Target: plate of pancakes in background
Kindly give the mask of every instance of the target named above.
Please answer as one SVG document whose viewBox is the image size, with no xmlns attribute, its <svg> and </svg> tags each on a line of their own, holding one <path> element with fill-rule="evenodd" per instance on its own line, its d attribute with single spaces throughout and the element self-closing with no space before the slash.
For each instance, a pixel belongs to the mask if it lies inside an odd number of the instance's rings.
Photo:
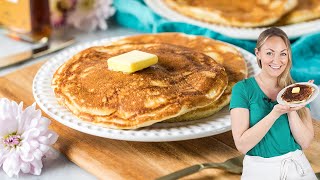
<svg viewBox="0 0 320 180">
<path fill-rule="evenodd" d="M 320 31 L 320 0 L 255 0 L 241 1 L 225 0 L 227 1 L 213 0 L 208 1 L 200 0 L 145 0 L 145 3 L 157 14 L 171 21 L 184 22 L 210 29 L 233 38 L 241 39 L 256 40 L 261 32 L 269 27 L 276 26 L 285 31 L 290 39 L 298 38 L 300 36 Z"/>
<path fill-rule="evenodd" d="M 233 85 L 244 78 L 255 75 L 260 71 L 254 55 L 243 49 L 230 44 L 204 37 L 177 33 L 161 33 L 157 34 L 145 34 L 133 36 L 110 38 L 78 45 L 65 50 L 53 57 L 40 68 L 33 81 L 33 94 L 37 103 L 43 111 L 54 119 L 67 126 L 82 132 L 102 137 L 121 140 L 150 142 L 169 141 L 174 141 L 199 138 L 221 133 L 231 129 L 231 124 L 228 106 Z M 158 63 L 142 70 L 129 74 L 108 70 L 107 59 L 133 50 L 138 50 L 158 55 Z"/>
<path fill-rule="evenodd" d="M 313 101 L 319 94 L 319 89 L 315 84 L 307 82 L 299 82 L 301 83 L 296 83 L 288 86 L 284 88 L 278 93 L 277 98 L 278 103 L 284 105 L 288 105 L 291 107 L 301 106 L 306 105 Z"/>
</svg>

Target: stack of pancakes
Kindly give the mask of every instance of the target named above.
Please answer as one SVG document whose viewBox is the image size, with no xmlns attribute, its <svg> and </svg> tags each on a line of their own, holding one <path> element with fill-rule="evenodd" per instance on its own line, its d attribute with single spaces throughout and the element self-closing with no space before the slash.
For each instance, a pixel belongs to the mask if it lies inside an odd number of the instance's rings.
<svg viewBox="0 0 320 180">
<path fill-rule="evenodd" d="M 204 22 L 223 25 L 241 27 L 256 27 L 277 25 L 276 26 L 303 22 L 320 18 L 320 0 L 248 0 L 244 1 L 224 0 L 225 1 L 217 0 L 163 0 L 167 5 L 174 10 L 184 15 Z"/>
<path fill-rule="evenodd" d="M 296 84 L 296 85 L 289 87 L 285 90 L 281 97 L 287 104 L 298 104 L 306 102 L 312 95 L 314 91 L 314 89 L 312 86 L 301 84 Z M 300 91 L 297 93 L 292 93 L 292 89 L 298 87 L 300 88 Z"/>
<path fill-rule="evenodd" d="M 63 64 L 55 73 L 52 82 L 52 86 L 59 103 L 66 107 L 79 118 L 102 126 L 119 129 L 133 129 L 148 126 L 155 123 L 164 121 L 169 122 L 192 120 L 210 116 L 225 106 L 229 103 L 232 86 L 237 82 L 247 77 L 247 69 L 245 61 L 241 54 L 231 45 L 200 36 L 193 36 L 176 33 L 164 33 L 160 34 L 152 34 L 127 37 L 107 46 L 92 47 L 82 51 Z M 158 55 L 158 63 L 145 69 L 129 74 L 108 70 L 107 59 L 133 50 L 138 50 Z"/>
</svg>

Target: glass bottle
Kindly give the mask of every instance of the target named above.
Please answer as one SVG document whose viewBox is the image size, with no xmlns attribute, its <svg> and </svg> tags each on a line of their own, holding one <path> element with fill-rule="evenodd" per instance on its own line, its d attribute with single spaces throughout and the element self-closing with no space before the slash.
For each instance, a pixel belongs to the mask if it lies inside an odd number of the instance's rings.
<svg viewBox="0 0 320 180">
<path fill-rule="evenodd" d="M 8 34 L 12 37 L 25 40 L 31 42 L 37 42 L 44 38 L 49 38 L 52 31 L 50 21 L 49 0 L 0 0 L 0 24 L 8 30 Z"/>
</svg>

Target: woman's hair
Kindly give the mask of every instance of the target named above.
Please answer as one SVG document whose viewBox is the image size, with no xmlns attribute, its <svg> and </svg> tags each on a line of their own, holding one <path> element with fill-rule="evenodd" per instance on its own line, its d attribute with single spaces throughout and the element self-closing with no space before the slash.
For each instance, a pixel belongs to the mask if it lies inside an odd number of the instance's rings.
<svg viewBox="0 0 320 180">
<path fill-rule="evenodd" d="M 294 83 L 294 81 L 291 76 L 290 73 L 290 72 L 292 65 L 292 58 L 290 42 L 285 32 L 282 30 L 276 27 L 271 27 L 261 33 L 258 38 L 256 46 L 256 49 L 259 51 L 268 38 L 275 36 L 279 37 L 283 40 L 286 45 L 288 53 L 288 61 L 287 65 L 285 69 L 282 73 L 277 79 L 277 84 L 281 89 L 289 85 Z M 303 108 L 297 111 L 300 117 L 302 120 L 306 118 L 307 114 L 306 110 L 307 109 Z M 262 68 L 261 60 L 257 58 L 257 61 L 260 68 Z"/>
</svg>

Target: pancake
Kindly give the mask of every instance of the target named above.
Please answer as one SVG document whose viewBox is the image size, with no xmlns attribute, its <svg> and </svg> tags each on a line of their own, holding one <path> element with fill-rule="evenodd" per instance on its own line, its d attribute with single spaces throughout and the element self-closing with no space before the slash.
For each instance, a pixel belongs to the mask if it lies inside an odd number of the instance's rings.
<svg viewBox="0 0 320 180">
<path fill-rule="evenodd" d="M 55 94 L 59 102 L 66 107 L 74 114 L 83 120 L 106 127 L 118 129 L 133 129 L 146 126 L 180 115 L 197 108 L 205 106 L 218 99 L 226 88 L 228 79 L 224 68 L 217 63 L 210 57 L 187 48 L 166 44 L 127 44 L 123 45 L 103 46 L 92 47 L 82 51 L 63 64 L 55 73 L 52 81 L 52 85 Z M 114 56 L 128 52 L 134 50 L 138 50 L 158 55 L 158 63 L 140 71 L 130 74 L 108 70 L 107 59 Z"/>
<path fill-rule="evenodd" d="M 244 1 L 226 0 L 222 1 L 218 0 L 165 0 L 163 1 L 172 9 L 186 16 L 205 22 L 224 25 L 242 27 L 257 27 L 270 25 L 276 22 L 284 15 L 297 6 L 297 0 L 248 0 Z"/>
<path fill-rule="evenodd" d="M 278 25 L 284 25 L 298 23 L 315 19 L 320 18 L 320 0 L 298 0 L 298 6 L 293 10 L 282 18 L 277 24 Z"/>
<path fill-rule="evenodd" d="M 312 86 L 300 84 L 296 84 L 298 85 L 295 85 L 286 89 L 284 93 L 282 94 L 281 98 L 286 102 L 289 104 L 299 104 L 305 102 L 312 96 L 314 89 Z M 298 87 L 300 88 L 300 92 L 298 93 L 292 93 L 292 89 L 296 87 Z"/>
<path fill-rule="evenodd" d="M 183 46 L 202 52 L 211 57 L 225 68 L 228 78 L 228 85 L 226 89 L 220 98 L 209 105 L 208 106 L 191 111 L 183 115 L 175 117 L 169 120 L 164 121 L 167 122 L 185 121 L 198 119 L 210 116 L 220 110 L 230 102 L 231 90 L 234 84 L 239 81 L 247 77 L 248 73 L 246 63 L 244 59 L 240 53 L 232 46 L 228 44 L 208 38 L 201 36 L 188 35 L 180 33 L 161 33 L 157 34 L 147 34 L 135 36 L 131 36 L 115 42 L 113 44 L 141 43 L 167 43 L 176 45 Z"/>
</svg>

